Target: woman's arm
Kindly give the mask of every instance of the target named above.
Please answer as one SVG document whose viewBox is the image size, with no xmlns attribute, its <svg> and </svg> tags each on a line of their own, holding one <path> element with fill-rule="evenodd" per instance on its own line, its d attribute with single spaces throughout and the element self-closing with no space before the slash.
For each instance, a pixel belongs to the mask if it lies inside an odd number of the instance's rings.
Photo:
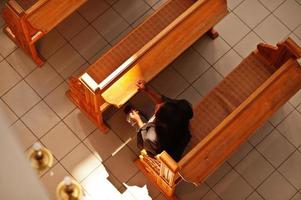
<svg viewBox="0 0 301 200">
<path fill-rule="evenodd" d="M 147 86 L 146 85 L 145 81 L 143 80 L 138 80 L 136 84 L 139 89 L 140 90 L 144 91 L 152 100 L 155 104 L 159 104 L 163 103 L 163 101 L 161 97 L 161 95 L 151 88 Z"/>
</svg>

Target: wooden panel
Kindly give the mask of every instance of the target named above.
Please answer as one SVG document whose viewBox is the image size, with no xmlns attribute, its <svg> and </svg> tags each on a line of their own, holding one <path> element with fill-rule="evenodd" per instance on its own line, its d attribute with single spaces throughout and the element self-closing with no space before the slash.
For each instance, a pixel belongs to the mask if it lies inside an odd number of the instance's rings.
<svg viewBox="0 0 301 200">
<path fill-rule="evenodd" d="M 137 92 L 137 88 L 135 84 L 138 79 L 144 79 L 147 83 L 158 74 L 178 56 L 186 49 L 196 41 L 199 37 L 203 35 L 225 16 L 227 12 L 226 1 L 222 0 L 216 0 L 214 1 L 202 1 L 202 4 L 194 11 L 190 13 L 188 17 L 184 19 L 179 23 L 147 51 L 130 67 L 129 71 L 122 75 L 122 77 L 114 82 L 102 95 L 105 100 L 110 103 L 119 106 L 123 104 Z"/>
<path fill-rule="evenodd" d="M 31 15 L 27 18 L 29 23 L 36 29 L 37 29 L 46 33 L 53 29 L 56 26 L 84 3 L 88 0 L 48 0 L 45 4 L 40 7 L 37 11 L 31 13 Z"/>
<path fill-rule="evenodd" d="M 299 90 L 301 86 L 301 69 L 295 59 L 290 59 L 281 67 L 262 85 L 245 101 L 205 138 L 179 162 L 181 173 L 187 180 L 198 183 L 204 181 L 219 165 L 223 163 L 226 158 L 241 144 L 245 142 L 252 133 L 259 127 L 279 108 Z"/>
<path fill-rule="evenodd" d="M 41 0 L 15 0 L 21 8 L 25 11 L 32 7 L 33 6 Z"/>
</svg>

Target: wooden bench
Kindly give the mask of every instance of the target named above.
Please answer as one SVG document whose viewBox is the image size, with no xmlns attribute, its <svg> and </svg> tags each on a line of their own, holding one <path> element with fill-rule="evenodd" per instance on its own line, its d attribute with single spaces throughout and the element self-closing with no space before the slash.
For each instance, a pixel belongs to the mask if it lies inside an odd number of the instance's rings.
<svg viewBox="0 0 301 200">
<path fill-rule="evenodd" d="M 175 162 L 165 151 L 155 157 L 148 156 L 146 151 L 142 151 L 140 157 L 135 162 L 145 175 L 165 194 L 168 199 L 177 199 L 174 195 L 174 191 L 177 184 L 183 178 L 187 181 L 197 184 L 202 183 L 210 175 L 243 143 L 251 136 L 253 132 L 263 124 L 275 112 L 301 88 L 301 48 L 290 38 L 285 41 L 280 43 L 276 47 L 265 44 L 259 44 L 256 50 L 246 58 L 220 83 L 205 96 L 194 108 L 194 115 L 190 125 L 192 136 L 190 143 L 184 156 L 179 162 Z"/>
<path fill-rule="evenodd" d="M 67 17 L 84 3 L 88 0 L 8 0 L 3 9 L 2 14 L 3 18 L 5 21 L 6 25 L 3 30 L 9 37 L 11 39 L 30 56 L 37 65 L 41 66 L 44 62 L 40 55 L 38 53 L 36 48 L 35 43 Z"/>
<path fill-rule="evenodd" d="M 145 21 L 109 50 L 87 69 L 83 74 L 78 77 L 71 77 L 69 81 L 69 90 L 67 94 L 70 98 L 82 111 L 88 115 L 91 120 L 97 124 L 100 129 L 104 132 L 109 130 L 103 121 L 102 113 L 111 105 L 118 107 L 121 106 L 137 93 L 136 81 L 142 79 L 147 82 L 151 80 L 200 37 L 209 31 L 214 39 L 218 34 L 211 29 L 227 14 L 227 0 L 168 0 L 161 8 L 148 18 Z"/>
</svg>

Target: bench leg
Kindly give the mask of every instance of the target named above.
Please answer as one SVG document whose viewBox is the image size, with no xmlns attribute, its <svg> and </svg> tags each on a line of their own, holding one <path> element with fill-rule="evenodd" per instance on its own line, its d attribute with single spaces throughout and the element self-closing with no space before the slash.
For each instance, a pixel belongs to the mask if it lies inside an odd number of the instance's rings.
<svg viewBox="0 0 301 200">
<path fill-rule="evenodd" d="M 211 28 L 207 33 L 209 36 L 210 37 L 213 39 L 217 38 L 219 35 L 219 33 L 213 28 Z"/>
</svg>

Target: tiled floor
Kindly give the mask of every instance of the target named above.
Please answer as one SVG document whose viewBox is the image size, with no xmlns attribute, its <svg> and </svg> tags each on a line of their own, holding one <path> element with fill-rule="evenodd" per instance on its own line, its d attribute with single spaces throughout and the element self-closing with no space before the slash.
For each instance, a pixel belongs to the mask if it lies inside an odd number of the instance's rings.
<svg viewBox="0 0 301 200">
<path fill-rule="evenodd" d="M 160 192 L 150 184 L 132 162 L 137 157 L 138 151 L 134 141 L 129 142 L 122 150 L 114 154 L 115 150 L 127 140 L 135 136 L 135 130 L 128 125 L 121 110 L 111 112 L 107 121 L 111 128 L 110 132 L 104 136 L 63 94 L 68 88 L 66 80 L 69 76 L 80 72 L 133 28 L 156 9 L 164 1 L 154 0 L 89 0 L 87 4 L 73 14 L 42 40 L 38 45 L 41 53 L 48 60 L 42 68 L 37 68 L 34 63 L 0 31 L 0 107 L 7 115 L 11 124 L 25 151 L 37 140 L 51 150 L 55 157 L 55 165 L 46 173 L 41 176 L 41 180 L 54 200 L 55 186 L 66 175 L 72 176 L 83 185 L 86 195 L 85 199 L 118 199 L 121 194 L 124 199 L 147 199 L 139 195 L 147 193 L 154 199 L 165 199 Z M 262 40 L 273 44 L 289 35 L 301 45 L 301 0 L 227 0 L 230 12 L 216 27 L 221 36 L 213 41 L 206 36 L 201 38 L 163 72 L 151 82 L 151 86 L 168 96 L 187 99 L 194 103 L 203 96 L 238 64 Z M 198 187 L 182 181 L 176 192 L 180 199 L 191 200 L 220 200 L 258 200 L 262 199 L 271 200 L 301 200 L 301 176 L 301 92 L 299 92 L 262 127 L 226 162 L 203 184 Z M 131 101 L 146 113 L 151 113 L 152 105 L 143 94 L 139 94 Z M 3 26 L 3 21 L 0 17 L 0 26 Z M 142 188 L 146 184 L 148 189 Z"/>
</svg>

